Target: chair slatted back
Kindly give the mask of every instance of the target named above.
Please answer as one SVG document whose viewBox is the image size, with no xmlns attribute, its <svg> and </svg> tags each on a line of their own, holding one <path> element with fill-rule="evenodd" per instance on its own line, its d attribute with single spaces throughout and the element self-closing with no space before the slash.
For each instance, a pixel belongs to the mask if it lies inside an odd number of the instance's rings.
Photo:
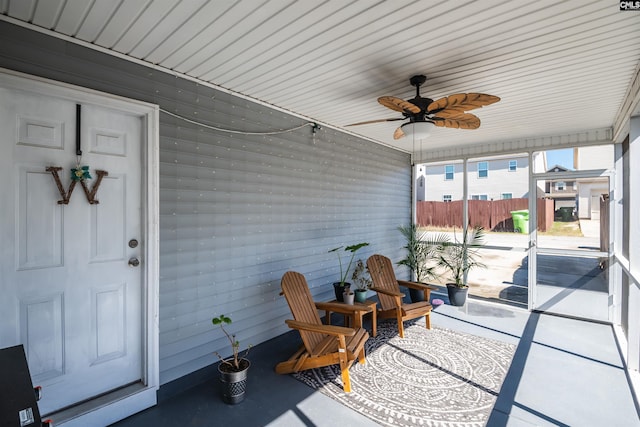
<svg viewBox="0 0 640 427">
<path fill-rule="evenodd" d="M 307 283 L 305 277 L 300 273 L 289 271 L 284 274 L 281 281 L 282 291 L 286 299 L 292 313 L 294 320 L 307 323 L 321 325 L 321 321 Z M 319 333 L 304 331 L 300 331 L 301 337 L 308 353 L 313 354 L 313 349 L 327 336 Z"/>
<path fill-rule="evenodd" d="M 393 269 L 393 266 L 390 259 L 382 255 L 376 254 L 369 257 L 367 261 L 367 267 L 374 286 L 375 287 L 396 292 L 401 292 Z M 381 309 L 386 310 L 394 309 L 396 306 L 395 298 L 378 292 L 378 297 Z"/>
</svg>

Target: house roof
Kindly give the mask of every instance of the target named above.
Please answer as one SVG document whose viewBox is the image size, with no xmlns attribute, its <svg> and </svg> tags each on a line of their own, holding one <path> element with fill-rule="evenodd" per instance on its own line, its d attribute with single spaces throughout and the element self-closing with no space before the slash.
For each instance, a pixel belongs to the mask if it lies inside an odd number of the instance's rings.
<svg viewBox="0 0 640 427">
<path fill-rule="evenodd" d="M 452 156 L 512 152 L 533 146 L 568 146 L 578 143 L 599 143 L 622 139 L 629 115 L 639 114 L 640 82 L 640 11 L 620 11 L 619 2 L 572 0 L 509 1 L 497 0 L 452 2 L 400 0 L 389 1 L 255 0 L 124 1 L 100 0 L 85 2 L 61 0 L 0 1 L 0 18 L 122 56 L 264 102 L 326 126 L 334 127 L 416 154 L 420 158 L 448 158 Z M 425 74 L 428 78 L 420 93 L 434 100 L 454 93 L 479 92 L 499 96 L 502 101 L 475 111 L 483 123 L 478 130 L 435 128 L 428 140 L 393 139 L 392 134 L 400 122 L 387 122 L 345 128 L 345 124 L 376 119 L 400 117 L 400 113 L 385 108 L 375 100 L 385 94 L 407 99 L 416 94 L 408 81 L 413 74 Z"/>
<path fill-rule="evenodd" d="M 562 172 L 569 171 L 570 169 L 566 167 L 556 164 L 555 165 L 548 169 L 546 172 Z"/>
</svg>

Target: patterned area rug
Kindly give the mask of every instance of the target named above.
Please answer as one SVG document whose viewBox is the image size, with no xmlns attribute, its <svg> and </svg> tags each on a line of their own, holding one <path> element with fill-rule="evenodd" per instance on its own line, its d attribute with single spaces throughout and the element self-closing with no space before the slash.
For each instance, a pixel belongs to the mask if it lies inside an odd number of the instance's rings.
<svg viewBox="0 0 640 427">
<path fill-rule="evenodd" d="M 405 339 L 399 338 L 395 322 L 379 323 L 377 338 L 369 338 L 366 347 L 367 362 L 363 365 L 355 362 L 351 369 L 352 392 L 347 394 L 342 391 L 342 384 L 338 365 L 295 373 L 295 378 L 383 425 L 392 426 L 421 426 L 460 427 L 485 426 L 515 351 L 514 345 L 491 340 L 434 326 L 431 330 L 426 330 L 423 318 L 414 323 L 405 322 Z"/>
</svg>

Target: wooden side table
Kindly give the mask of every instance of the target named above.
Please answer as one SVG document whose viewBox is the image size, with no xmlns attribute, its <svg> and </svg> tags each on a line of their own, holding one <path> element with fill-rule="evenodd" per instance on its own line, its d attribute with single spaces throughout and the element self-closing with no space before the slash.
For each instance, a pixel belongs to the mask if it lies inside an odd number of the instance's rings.
<svg viewBox="0 0 640 427">
<path fill-rule="evenodd" d="M 326 320 L 327 324 L 331 324 L 331 313 L 334 312 L 343 314 L 345 318 L 345 324 L 346 324 L 353 328 L 361 328 L 363 324 L 363 318 L 365 314 L 372 313 L 372 335 L 374 338 L 377 334 L 377 301 L 367 300 L 363 303 L 354 302 L 353 306 L 367 307 L 367 311 L 354 311 L 349 309 L 350 305 L 339 302 L 335 300 L 329 302 L 334 305 L 331 309 L 328 308 L 325 310 L 326 314 Z M 340 310 L 339 305 L 337 306 L 334 304 L 344 304 L 345 308 L 344 310 Z"/>
</svg>

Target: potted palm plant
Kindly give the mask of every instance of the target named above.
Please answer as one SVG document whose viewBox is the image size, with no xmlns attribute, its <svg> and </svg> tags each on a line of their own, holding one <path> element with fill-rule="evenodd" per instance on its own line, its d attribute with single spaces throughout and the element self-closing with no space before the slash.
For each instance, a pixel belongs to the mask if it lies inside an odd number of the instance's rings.
<svg viewBox="0 0 640 427">
<path fill-rule="evenodd" d="M 334 252 L 337 254 L 339 262 L 340 270 L 340 281 L 333 283 L 336 299 L 338 301 L 343 302 L 344 298 L 343 295 L 346 289 L 346 288 L 350 288 L 350 283 L 346 282 L 346 279 L 351 267 L 354 258 L 357 251 L 361 248 L 370 245 L 366 241 L 361 243 L 344 247 L 344 252 L 350 252 L 351 254 L 348 265 L 347 265 L 346 269 L 343 269 L 342 257 L 338 251 L 343 248 L 343 246 L 337 247 L 332 249 L 328 251 L 329 253 Z"/>
<path fill-rule="evenodd" d="M 223 385 L 223 402 L 230 404 L 237 404 L 244 400 L 245 395 L 247 375 L 250 363 L 246 357 L 251 346 L 250 346 L 241 354 L 239 350 L 240 344 L 235 335 L 228 333 L 224 326 L 232 323 L 232 319 L 223 314 L 218 317 L 214 317 L 212 320 L 213 325 L 219 326 L 222 331 L 230 343 L 233 355 L 225 360 L 218 352 L 214 352 L 220 360 L 218 370 L 220 374 L 220 380 Z"/>
<path fill-rule="evenodd" d="M 470 229 L 468 227 L 464 229 L 462 239 L 458 240 L 454 233 L 454 242 L 446 243 L 443 248 L 438 257 L 438 265 L 449 271 L 452 282 L 447 284 L 447 288 L 449 299 L 452 305 L 457 306 L 462 306 L 466 302 L 468 290 L 467 280 L 467 276 L 470 270 L 477 267 L 485 268 L 487 266 L 478 260 L 480 256 L 478 250 L 484 243 L 485 232 L 482 227 L 477 226 Z"/>
<path fill-rule="evenodd" d="M 439 234 L 431 238 L 426 231 L 420 232 L 415 224 L 407 226 L 399 226 L 398 229 L 406 241 L 404 248 L 406 250 L 404 258 L 397 262 L 397 265 L 407 266 L 411 270 L 413 277 L 411 279 L 424 284 L 427 280 L 436 278 L 437 259 L 440 253 L 444 250 L 444 245 L 450 240 L 446 234 Z M 418 289 L 408 288 L 412 303 L 424 300 L 424 293 Z"/>
<path fill-rule="evenodd" d="M 364 262 L 360 259 L 357 260 L 352 276 L 352 280 L 356 287 L 355 292 L 355 301 L 357 302 L 364 303 L 366 300 L 368 290 L 371 286 L 372 282 L 364 264 Z"/>
</svg>

